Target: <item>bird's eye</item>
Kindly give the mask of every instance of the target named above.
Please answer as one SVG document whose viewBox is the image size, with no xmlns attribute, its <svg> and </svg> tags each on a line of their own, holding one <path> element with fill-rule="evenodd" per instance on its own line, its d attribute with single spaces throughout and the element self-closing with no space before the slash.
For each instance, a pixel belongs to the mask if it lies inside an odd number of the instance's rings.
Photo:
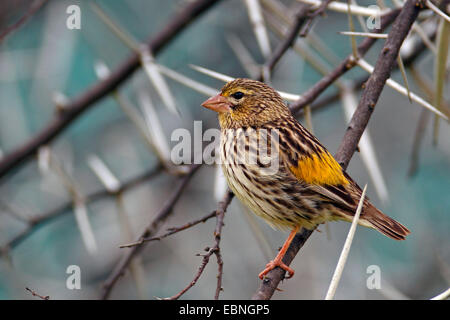
<svg viewBox="0 0 450 320">
<path fill-rule="evenodd" d="M 239 91 L 234 93 L 233 92 L 232 97 L 238 100 L 242 98 L 244 95 L 244 93 L 243 93 Z"/>
</svg>

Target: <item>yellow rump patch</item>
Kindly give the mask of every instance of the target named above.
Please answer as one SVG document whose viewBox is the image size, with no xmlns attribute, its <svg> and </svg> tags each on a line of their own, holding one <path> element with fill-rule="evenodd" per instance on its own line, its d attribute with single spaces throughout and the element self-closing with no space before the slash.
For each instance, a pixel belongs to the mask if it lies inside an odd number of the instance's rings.
<svg viewBox="0 0 450 320">
<path fill-rule="evenodd" d="M 300 180 L 310 184 L 325 185 L 344 185 L 349 183 L 349 182 L 344 175 L 341 167 L 329 152 L 324 151 L 320 155 L 314 154 L 298 161 L 297 167 L 293 166 L 290 167 L 291 172 Z"/>
</svg>

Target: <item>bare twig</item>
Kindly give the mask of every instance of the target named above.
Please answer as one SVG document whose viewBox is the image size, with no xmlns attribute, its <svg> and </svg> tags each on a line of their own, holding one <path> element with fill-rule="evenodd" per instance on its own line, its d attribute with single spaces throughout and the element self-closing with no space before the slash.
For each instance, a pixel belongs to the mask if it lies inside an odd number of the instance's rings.
<svg viewBox="0 0 450 320">
<path fill-rule="evenodd" d="M 326 1 L 322 1 L 321 5 L 310 14 L 308 19 L 305 25 L 302 29 L 300 33 L 301 38 L 302 37 L 306 37 L 308 34 L 314 21 L 314 18 L 318 16 L 319 15 L 323 15 L 330 2 L 332 2 L 332 0 L 324 0 Z"/>
<path fill-rule="evenodd" d="M 284 39 L 274 51 L 267 61 L 263 68 L 259 77 L 259 80 L 263 80 L 265 74 L 269 74 L 273 69 L 277 63 L 288 49 L 289 49 L 296 39 L 300 30 L 304 24 L 308 17 L 309 5 L 300 4 L 295 14 L 295 20 L 292 26 L 288 31 Z M 264 72 L 265 69 L 268 72 Z"/>
<path fill-rule="evenodd" d="M 157 232 L 163 223 L 172 212 L 174 207 L 175 206 L 184 190 L 196 171 L 200 168 L 200 165 L 192 165 L 190 168 L 189 173 L 181 179 L 178 185 L 164 205 L 155 216 L 155 217 L 142 233 L 139 239 L 150 237 Z M 146 243 L 144 242 L 130 248 L 128 252 L 121 258 L 104 283 L 102 288 L 101 295 L 101 299 L 107 299 L 118 280 L 122 277 L 135 255 L 139 253 Z"/>
<path fill-rule="evenodd" d="M 209 262 L 210 257 L 215 253 L 218 265 L 217 285 L 214 299 L 217 300 L 222 289 L 223 263 L 220 247 L 221 233 L 224 223 L 223 223 L 225 211 L 226 211 L 228 206 L 231 202 L 233 198 L 233 193 L 228 190 L 227 191 L 223 199 L 219 202 L 217 210 L 214 212 L 217 218 L 216 226 L 214 232 L 215 243 L 213 247 L 204 249 L 208 252 L 205 254 L 197 254 L 203 257 L 202 262 L 193 280 L 183 289 L 178 293 L 171 297 L 163 299 L 166 300 L 177 300 L 185 293 L 195 285 L 202 274 L 206 267 Z"/>
<path fill-rule="evenodd" d="M 43 300 L 48 300 L 51 298 L 48 296 L 44 296 L 37 293 L 33 290 L 27 287 L 25 289 L 29 292 L 30 292 L 32 296 L 34 296 L 38 297 Z"/>
<path fill-rule="evenodd" d="M 145 238 L 140 239 L 139 241 L 127 244 L 121 245 L 120 248 L 125 248 L 134 246 L 142 244 L 144 242 L 149 242 L 158 240 L 159 241 L 163 239 L 172 235 L 190 228 L 198 224 L 203 223 L 212 218 L 216 216 L 217 216 L 217 211 L 214 211 L 209 214 L 201 218 L 187 223 L 181 226 L 168 228 L 168 231 L 164 234 L 160 236 L 151 237 Z"/>
</svg>

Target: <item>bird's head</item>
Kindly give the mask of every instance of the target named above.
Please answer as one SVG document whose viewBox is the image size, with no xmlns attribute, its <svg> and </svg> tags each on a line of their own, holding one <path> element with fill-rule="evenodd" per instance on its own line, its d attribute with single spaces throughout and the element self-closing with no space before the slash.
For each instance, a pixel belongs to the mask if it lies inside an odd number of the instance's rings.
<svg viewBox="0 0 450 320">
<path fill-rule="evenodd" d="M 219 113 L 219 121 L 222 129 L 234 129 L 244 127 L 260 127 L 267 123 L 290 115 L 290 112 L 280 95 L 273 89 L 267 85 L 261 82 L 253 80 L 240 78 L 229 82 L 222 88 L 221 92 L 202 103 L 202 106 L 215 111 Z"/>
</svg>

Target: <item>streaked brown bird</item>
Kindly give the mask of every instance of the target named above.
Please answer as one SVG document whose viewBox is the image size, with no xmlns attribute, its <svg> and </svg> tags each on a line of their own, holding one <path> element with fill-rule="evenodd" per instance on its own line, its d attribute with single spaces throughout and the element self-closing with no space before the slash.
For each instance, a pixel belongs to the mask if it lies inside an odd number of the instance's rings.
<svg viewBox="0 0 450 320">
<path fill-rule="evenodd" d="M 320 224 L 328 221 L 339 220 L 351 222 L 362 194 L 362 190 L 341 167 L 324 146 L 293 117 L 289 109 L 277 92 L 264 83 L 248 79 L 236 79 L 226 84 L 219 94 L 208 99 L 201 105 L 217 112 L 221 129 L 220 153 L 223 172 L 231 189 L 239 200 L 273 227 L 292 230 L 288 238 L 273 261 L 269 262 L 259 275 L 261 279 L 272 269 L 280 267 L 288 272 L 288 277 L 292 277 L 295 272 L 281 261 L 295 235 L 301 228 L 314 229 Z M 372 228 L 395 240 L 403 240 L 410 232 L 407 228 L 381 212 L 366 197 L 360 217 L 359 225 Z"/>
</svg>

